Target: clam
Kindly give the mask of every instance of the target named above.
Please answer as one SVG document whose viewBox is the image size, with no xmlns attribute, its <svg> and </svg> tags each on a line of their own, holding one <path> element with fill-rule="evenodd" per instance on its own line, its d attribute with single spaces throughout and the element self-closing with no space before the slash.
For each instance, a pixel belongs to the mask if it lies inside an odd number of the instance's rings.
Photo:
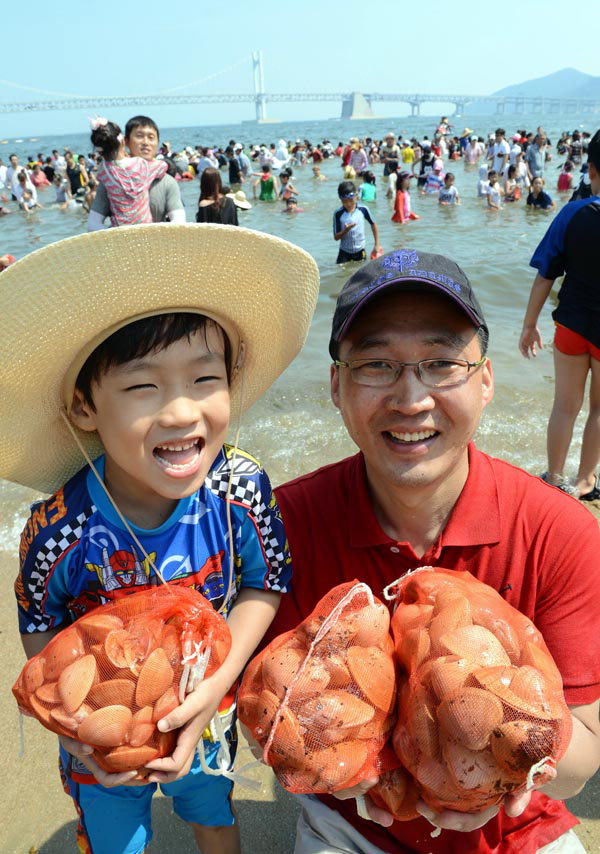
<svg viewBox="0 0 600 854">
<path fill-rule="evenodd" d="M 429 702 L 425 690 L 416 691 L 411 698 L 410 707 L 405 714 L 406 728 L 413 742 L 414 748 L 420 756 L 435 758 L 439 755 L 439 726 L 432 707 Z"/>
<path fill-rule="evenodd" d="M 315 752 L 310 757 L 310 767 L 318 776 L 322 787 L 328 791 L 334 791 L 348 787 L 361 770 L 367 760 L 368 750 L 365 742 L 357 741 L 346 741 Z"/>
<path fill-rule="evenodd" d="M 403 586 L 403 602 L 408 603 L 416 602 L 434 605 L 441 593 L 448 590 L 454 593 L 468 592 L 471 588 L 465 588 L 465 582 L 457 571 L 441 571 L 432 568 L 419 571 L 410 576 Z M 472 584 L 472 575 L 469 580 Z"/>
<path fill-rule="evenodd" d="M 121 772 L 139 769 L 149 762 L 158 757 L 158 749 L 148 746 L 140 746 L 124 745 L 117 748 L 104 755 L 104 761 L 111 771 L 116 772 Z"/>
<path fill-rule="evenodd" d="M 178 731 L 170 731 L 168 732 L 156 732 L 155 735 L 154 740 L 157 746 L 159 752 L 157 758 L 161 758 L 169 755 L 174 751 L 178 736 Z"/>
<path fill-rule="evenodd" d="M 557 731 L 553 726 L 540 721 L 522 720 L 516 720 L 499 725 L 493 732 L 490 741 L 491 752 L 499 766 L 510 774 L 519 776 L 524 779 L 531 767 L 546 756 L 554 756 L 558 746 Z"/>
<path fill-rule="evenodd" d="M 328 684 L 333 688 L 339 688 L 346 687 L 351 681 L 351 674 L 346 662 L 346 658 L 344 654 L 333 654 L 324 659 L 324 663 L 330 675 L 330 680 Z"/>
<path fill-rule="evenodd" d="M 410 629 L 422 628 L 428 625 L 433 613 L 433 605 L 429 604 L 405 604 L 401 603 L 396 610 L 391 621 L 392 628 L 395 638 L 401 637 Z"/>
<path fill-rule="evenodd" d="M 87 696 L 93 684 L 96 674 L 96 660 L 92 654 L 87 654 L 67 666 L 60 675 L 58 681 L 58 692 L 66 712 L 70 714 L 80 707 Z"/>
<path fill-rule="evenodd" d="M 30 694 L 35 693 L 44 684 L 45 659 L 41 656 L 35 656 L 27 662 L 23 672 L 23 684 L 26 691 Z"/>
<path fill-rule="evenodd" d="M 279 697 L 283 698 L 285 692 L 300 668 L 307 654 L 298 649 L 285 646 L 265 655 L 262 665 L 262 675 L 265 686 Z"/>
<path fill-rule="evenodd" d="M 58 690 L 58 682 L 52 682 L 50 683 L 46 683 L 40 686 L 35 692 L 36 697 L 43 702 L 53 705 L 61 702 Z"/>
<path fill-rule="evenodd" d="M 306 759 L 303 732 L 298 720 L 291 709 L 287 708 L 281 712 L 276 713 L 273 719 L 273 726 L 276 727 L 268 755 L 268 762 L 278 769 L 285 768 L 303 768 Z"/>
<path fill-rule="evenodd" d="M 163 648 L 159 647 L 152 651 L 142 666 L 138 678 L 136 690 L 136 703 L 140 708 L 151 704 L 164 694 L 167 689 L 172 685 L 174 678 L 174 671 Z"/>
<path fill-rule="evenodd" d="M 477 665 L 470 663 L 467 659 L 456 656 L 445 656 L 432 660 L 429 675 L 429 683 L 436 697 L 440 700 L 464 686 L 470 674 L 477 669 Z"/>
<path fill-rule="evenodd" d="M 52 709 L 50 713 L 51 718 L 68 731 L 75 732 L 84 719 L 92 712 L 92 708 L 88 704 L 84 704 L 72 713 L 67 712 L 63 707 L 59 706 Z"/>
<path fill-rule="evenodd" d="M 528 715 L 545 720 L 561 720 L 563 711 L 561 705 L 546 694 L 544 700 L 540 701 L 537 693 L 540 686 L 539 680 L 530 678 L 529 667 L 524 675 L 520 675 L 516 686 L 521 690 L 521 694 L 516 693 L 513 688 L 514 679 L 522 668 L 508 667 L 497 667 L 495 668 L 482 668 L 473 672 L 472 677 L 481 687 L 495 695 L 505 704 L 513 709 L 512 716 L 517 717 Z M 527 693 L 528 679 L 530 683 L 531 693 Z M 536 673 L 535 668 L 530 668 Z"/>
<path fill-rule="evenodd" d="M 450 738 L 444 740 L 442 744 L 442 753 L 445 764 L 453 783 L 460 788 L 466 790 L 479 789 L 488 791 L 493 790 L 500 791 L 505 782 L 502 772 L 498 767 L 491 753 L 487 750 L 474 751 L 467 748 L 463 745 Z M 513 780 L 513 788 L 517 785 Z"/>
<path fill-rule="evenodd" d="M 363 740 L 368 740 L 375 739 L 385 741 L 391 732 L 396 722 L 396 714 L 386 714 L 377 710 L 372 720 L 360 726 L 356 732 L 356 738 Z"/>
<path fill-rule="evenodd" d="M 533 642 L 526 642 L 523 647 L 519 664 L 533 666 L 543 674 L 547 678 L 554 688 L 562 691 L 562 677 L 554 661 L 548 652 Z"/>
<path fill-rule="evenodd" d="M 397 640 L 396 651 L 397 656 L 400 663 L 408 672 L 413 672 L 426 660 L 429 655 L 431 646 L 430 638 L 427 629 L 423 628 L 414 628 L 406 631 L 405 635 Z"/>
<path fill-rule="evenodd" d="M 36 695 L 29 695 L 27 708 L 31 708 L 36 718 L 45 726 L 50 729 L 54 729 L 51 723 L 51 714 L 50 709 L 37 698 Z"/>
<path fill-rule="evenodd" d="M 454 783 L 443 761 L 432 759 L 424 756 L 416 768 L 413 773 L 417 780 L 426 791 L 424 800 L 429 804 L 433 793 L 437 799 L 446 802 L 451 802 L 460 799 L 461 793 Z"/>
<path fill-rule="evenodd" d="M 132 714 L 129 708 L 122 705 L 110 705 L 93 712 L 84 719 L 77 730 L 77 739 L 84 743 L 99 747 L 117 747 L 124 743 L 132 721 Z"/>
<path fill-rule="evenodd" d="M 496 614 L 495 601 L 488 606 L 481 605 L 473 608 L 472 615 L 474 624 L 481 626 L 489 631 L 498 639 L 510 658 L 511 663 L 518 663 L 521 653 L 520 644 L 517 635 L 509 622 Z"/>
<path fill-rule="evenodd" d="M 315 730 L 331 728 L 348 728 L 361 726 L 371 721 L 375 713 L 375 708 L 352 694 L 341 690 L 328 690 L 317 696 L 306 700 L 298 709 L 297 714 L 299 722 L 310 732 Z"/>
<path fill-rule="evenodd" d="M 123 678 L 101 681 L 93 686 L 90 691 L 88 697 L 88 702 L 95 707 L 100 707 L 118 704 L 132 707 L 135 688 L 135 684 L 132 680 Z"/>
<path fill-rule="evenodd" d="M 524 700 L 534 706 L 541 706 L 546 712 L 550 712 L 550 705 L 552 701 L 550 689 L 547 682 L 539 670 L 529 664 L 518 668 L 512 679 L 510 687 L 512 691 Z"/>
<path fill-rule="evenodd" d="M 353 641 L 354 644 L 366 647 L 378 646 L 382 648 L 389 633 L 390 625 L 390 616 L 388 608 L 382 604 L 376 604 L 373 606 L 367 606 L 355 612 L 353 618 L 357 631 Z"/>
<path fill-rule="evenodd" d="M 93 612 L 84 616 L 79 622 L 80 628 L 86 632 L 92 640 L 98 643 L 102 643 L 105 639 L 108 633 L 114 630 L 118 630 L 123 628 L 123 621 L 116 615 L 103 613 L 97 609 Z"/>
<path fill-rule="evenodd" d="M 85 650 L 81 636 L 75 626 L 72 626 L 60 632 L 48 645 L 44 651 L 44 656 L 46 660 L 45 677 L 46 681 L 53 681 L 57 680 L 63 670 L 70 664 L 78 658 L 84 655 Z"/>
<path fill-rule="evenodd" d="M 360 690 L 373 705 L 387 713 L 391 711 L 394 705 L 396 685 L 394 664 L 392 659 L 377 646 L 366 647 L 352 646 L 347 649 L 347 660 L 349 669 L 354 681 Z"/>
<path fill-rule="evenodd" d="M 505 665 L 510 665 L 510 658 L 500 642 L 489 630 L 477 625 L 458 627 L 440 638 L 438 642 L 439 647 L 443 654 L 456 655 L 460 658 L 464 658 L 482 667 L 491 667 Z"/>
<path fill-rule="evenodd" d="M 403 821 L 418 818 L 419 814 L 416 809 L 416 805 L 419 795 L 412 778 L 404 769 L 399 768 L 382 773 L 375 787 L 369 789 L 369 795 L 377 805 L 392 814 L 395 820 Z"/>
<path fill-rule="evenodd" d="M 466 594 L 464 590 L 456 588 L 445 588 L 440 589 L 435 598 L 435 602 L 433 611 L 433 615 L 436 616 L 442 611 L 451 606 L 456 602 L 462 600 L 468 603 L 470 609 L 470 603 L 464 594 Z"/>
<path fill-rule="evenodd" d="M 180 634 L 174 626 L 170 625 L 165 625 L 161 634 L 159 644 L 164 650 L 168 660 L 172 667 L 175 668 L 181 663 L 182 656 Z"/>
<path fill-rule="evenodd" d="M 449 605 L 438 612 L 431 621 L 429 628 L 429 633 L 432 645 L 436 647 L 442 637 L 460 627 L 472 625 L 469 600 L 464 597 L 458 597 L 453 599 Z"/>
<path fill-rule="evenodd" d="M 128 629 L 114 630 L 107 634 L 104 643 L 105 653 L 110 662 L 118 669 L 128 668 L 134 673 L 139 673 L 139 665 L 147 656 L 154 644 L 151 632 L 141 626 L 136 625 L 133 633 Z"/>
<path fill-rule="evenodd" d="M 498 698 L 487 691 L 477 688 L 463 688 L 441 702 L 437 710 L 437 718 L 440 725 L 449 736 L 472 750 L 482 750 L 488 745 L 492 731 L 502 723 L 504 714 L 502 704 Z"/>
<path fill-rule="evenodd" d="M 180 705 L 178 693 L 175 687 L 171 686 L 160 696 L 154 705 L 153 714 L 153 722 L 156 723 Z"/>
<path fill-rule="evenodd" d="M 133 724 L 129 730 L 128 743 L 131 747 L 138 747 L 147 743 L 155 732 L 155 725 L 152 723 L 142 723 Z"/>
</svg>

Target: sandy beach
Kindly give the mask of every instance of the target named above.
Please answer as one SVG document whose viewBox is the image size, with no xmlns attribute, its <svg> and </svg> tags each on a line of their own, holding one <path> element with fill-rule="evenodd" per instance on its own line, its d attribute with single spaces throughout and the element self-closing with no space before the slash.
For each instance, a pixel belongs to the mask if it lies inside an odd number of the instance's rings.
<svg viewBox="0 0 600 854">
<path fill-rule="evenodd" d="M 20 758 L 19 714 L 10 689 L 24 661 L 18 632 L 12 584 L 17 570 L 17 560 L 3 553 L 0 559 L 0 628 L 4 660 L 0 701 L 0 737 L 4 746 L 4 762 L 0 768 L 0 789 L 3 793 L 0 809 L 0 854 L 65 854 L 76 851 L 74 836 L 76 820 L 72 802 L 63 792 L 58 774 L 55 736 L 31 719 L 23 717 L 24 755 Z M 269 769 L 256 767 L 250 773 L 263 784 L 260 792 L 238 786 L 235 798 L 245 854 L 290 854 L 293 850 L 294 832 L 297 810 L 294 798 L 277 785 Z M 156 853 L 171 852 L 191 854 L 197 850 L 187 827 L 172 812 L 169 799 L 157 796 L 153 806 L 154 839 L 148 851 Z M 569 802 L 569 808 L 582 821 L 576 830 L 587 852 L 600 852 L 600 771 L 580 795 Z M 238 753 L 240 766 L 251 760 L 248 749 Z M 589 508 L 600 521 L 600 501 Z"/>
</svg>

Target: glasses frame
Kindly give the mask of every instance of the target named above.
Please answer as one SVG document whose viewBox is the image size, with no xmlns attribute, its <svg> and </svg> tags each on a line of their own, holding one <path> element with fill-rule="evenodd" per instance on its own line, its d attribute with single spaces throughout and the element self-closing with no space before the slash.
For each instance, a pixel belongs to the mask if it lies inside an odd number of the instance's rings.
<svg viewBox="0 0 600 854">
<path fill-rule="evenodd" d="M 460 384 L 468 379 L 472 369 L 477 369 L 483 365 L 487 359 L 487 355 L 483 355 L 480 360 L 473 362 L 461 358 L 453 359 L 423 359 L 416 362 L 402 362 L 398 360 L 386 358 L 372 358 L 358 359 L 349 361 L 335 360 L 333 362 L 336 367 L 347 367 L 350 371 L 351 381 L 356 384 L 376 388 L 388 388 L 396 384 L 402 374 L 404 367 L 411 367 L 415 369 L 415 373 L 423 386 L 430 388 L 449 388 Z M 421 372 L 421 364 L 434 361 L 444 361 L 458 363 L 467 367 L 467 374 L 459 380 L 451 383 L 439 385 L 431 385 L 423 379 Z M 390 363 L 396 366 L 394 377 L 389 383 L 382 384 L 357 382 L 352 375 L 353 366 L 356 362 L 360 362 L 379 361 L 377 360 Z"/>
</svg>

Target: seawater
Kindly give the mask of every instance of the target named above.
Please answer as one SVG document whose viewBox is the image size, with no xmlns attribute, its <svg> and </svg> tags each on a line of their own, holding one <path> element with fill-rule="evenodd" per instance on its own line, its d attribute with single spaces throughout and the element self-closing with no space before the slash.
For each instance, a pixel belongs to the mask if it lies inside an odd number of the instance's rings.
<svg viewBox="0 0 600 854">
<path fill-rule="evenodd" d="M 458 208 L 442 208 L 435 197 L 422 197 L 412 191 L 413 208 L 422 218 L 403 226 L 391 222 L 392 206 L 386 196 L 381 164 L 372 167 L 377 177 L 378 200 L 369 206 L 380 230 L 380 241 L 386 251 L 403 246 L 447 255 L 464 268 L 476 291 L 490 326 L 490 352 L 496 380 L 495 399 L 485 412 L 476 439 L 479 447 L 536 473 L 545 469 L 545 431 L 553 395 L 553 370 L 551 348 L 553 325 L 550 314 L 557 297 L 553 292 L 542 313 L 540 325 L 546 347 L 535 360 L 527 361 L 518 353 L 518 338 L 534 272 L 528 265 L 533 251 L 555 214 L 526 209 L 524 201 L 506 206 L 498 215 L 487 211 L 484 200 L 476 199 L 477 169 L 467 170 L 460 161 L 446 165 L 455 175 L 462 203 Z M 260 457 L 275 484 L 342 457 L 355 450 L 329 397 L 329 361 L 327 346 L 335 299 L 355 265 L 335 265 L 338 245 L 332 240 L 332 213 L 338 205 L 336 187 L 342 176 L 339 159 L 333 157 L 321 164 L 328 181 L 315 182 L 309 166 L 295 168 L 293 178 L 304 212 L 293 216 L 282 214 L 280 203 L 256 203 L 249 212 L 240 211 L 240 225 L 271 233 L 300 245 L 315 257 L 321 272 L 321 290 L 315 315 L 303 353 L 254 407 L 244 417 L 240 445 Z M 161 134 L 176 151 L 189 144 L 226 145 L 230 139 L 268 144 L 279 139 L 346 140 L 352 135 L 380 137 L 389 130 L 408 136 L 433 135 L 434 118 L 419 117 L 390 120 L 311 122 L 260 125 L 253 123 L 225 126 L 165 129 Z M 52 204 L 55 190 L 49 187 L 38 195 L 45 209 L 27 216 L 18 211 L 0 220 L 0 251 L 22 256 L 49 243 L 86 231 L 86 216 L 82 210 L 61 210 Z M 561 130 L 581 127 L 594 132 L 593 116 L 534 116 L 508 115 L 455 120 L 457 133 L 467 124 L 481 136 L 503 124 L 509 137 L 517 127 L 533 130 L 542 123 L 554 144 Z M 29 502 L 36 496 L 29 490 L 0 480 L 0 550 L 14 552 Z M 44 137 L 0 145 L 0 154 L 6 163 L 13 150 L 23 161 L 27 156 L 67 146 L 79 154 L 90 150 L 88 134 Z M 199 193 L 198 181 L 180 184 L 188 220 L 193 221 Z M 555 192 L 559 159 L 555 154 L 547 169 L 547 188 L 560 206 L 567 201 Z M 569 462 L 571 474 L 575 471 L 582 425 L 580 416 Z M 243 187 L 251 200 L 251 182 Z"/>
</svg>

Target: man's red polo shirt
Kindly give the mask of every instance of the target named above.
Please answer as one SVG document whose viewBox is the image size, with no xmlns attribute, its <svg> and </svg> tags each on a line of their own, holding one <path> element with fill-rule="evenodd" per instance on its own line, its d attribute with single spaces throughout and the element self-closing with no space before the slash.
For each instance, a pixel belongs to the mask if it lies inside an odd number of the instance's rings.
<svg viewBox="0 0 600 854">
<path fill-rule="evenodd" d="M 371 508 L 362 453 L 280 486 L 275 492 L 282 512 L 294 567 L 293 592 L 284 596 L 268 638 L 293 628 L 311 612 L 317 601 L 335 585 L 356 578 L 369 584 L 380 598 L 384 587 L 410 569 L 424 564 L 469 571 L 499 592 L 508 602 L 532 619 L 541 631 L 563 677 L 566 698 L 569 705 L 589 704 L 600 697 L 600 608 L 596 605 L 600 586 L 600 533 L 597 522 L 580 503 L 514 466 L 481 453 L 471 444 L 469 448 L 469 476 L 439 540 L 419 559 L 408 543 L 391 540 L 381 529 Z M 371 843 L 388 852 L 429 852 L 433 854 L 487 854 L 532 854 L 578 822 L 562 803 L 535 792 L 527 811 L 517 819 L 508 818 L 503 811 L 481 829 L 467 834 L 444 830 L 436 840 L 430 837 L 432 828 L 424 819 L 396 823 L 388 830 L 357 817 L 354 803 L 323 795 L 322 800 L 352 823 Z"/>
</svg>

